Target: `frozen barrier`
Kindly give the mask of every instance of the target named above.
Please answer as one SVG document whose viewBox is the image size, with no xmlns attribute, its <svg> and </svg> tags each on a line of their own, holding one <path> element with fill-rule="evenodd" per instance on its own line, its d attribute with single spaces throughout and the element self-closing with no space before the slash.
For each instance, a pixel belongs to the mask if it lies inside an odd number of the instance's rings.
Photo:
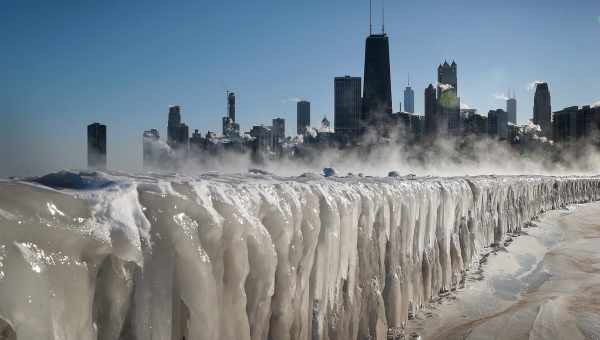
<svg viewBox="0 0 600 340">
<path fill-rule="evenodd" d="M 600 199 L 600 177 L 538 177 L 378 178 L 302 176 L 295 178 L 281 178 L 266 174 L 230 176 L 206 175 L 194 178 L 177 176 L 136 177 L 112 174 L 84 174 L 85 180 L 77 180 L 77 174 L 63 173 L 69 180 L 60 180 L 60 175 L 35 182 L 0 181 L 0 331 L 10 339 L 67 339 L 71 340 L 164 339 L 386 339 L 387 328 L 402 326 L 409 313 L 435 296 L 460 284 L 463 272 L 476 263 L 484 248 L 502 241 L 507 232 L 515 231 L 543 211 L 575 203 Z"/>
</svg>

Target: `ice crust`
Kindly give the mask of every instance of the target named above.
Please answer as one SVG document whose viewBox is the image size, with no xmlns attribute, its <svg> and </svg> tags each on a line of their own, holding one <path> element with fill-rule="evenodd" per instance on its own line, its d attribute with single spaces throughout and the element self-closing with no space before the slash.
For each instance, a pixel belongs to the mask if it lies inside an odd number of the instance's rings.
<svg viewBox="0 0 600 340">
<path fill-rule="evenodd" d="M 123 339 L 302 339 L 386 339 L 388 328 L 402 326 L 411 311 L 459 284 L 465 270 L 473 267 L 486 247 L 502 241 L 508 232 L 516 231 L 543 211 L 600 199 L 600 177 L 491 176 L 444 178 L 384 178 L 303 176 L 283 179 L 270 174 L 181 176 L 139 176 L 88 174 L 84 182 L 67 173 L 69 183 L 93 183 L 87 186 L 59 185 L 52 188 L 37 183 L 14 180 L 0 182 L 0 327 L 10 327 L 18 339 L 112 340 Z M 58 175 L 52 177 L 52 183 L 64 183 Z"/>
</svg>

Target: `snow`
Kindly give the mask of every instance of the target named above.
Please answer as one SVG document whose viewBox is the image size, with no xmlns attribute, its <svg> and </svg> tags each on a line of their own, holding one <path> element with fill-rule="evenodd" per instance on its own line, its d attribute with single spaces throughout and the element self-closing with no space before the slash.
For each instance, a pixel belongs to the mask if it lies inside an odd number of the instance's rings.
<svg viewBox="0 0 600 340">
<path fill-rule="evenodd" d="M 404 325 L 410 309 L 414 311 L 440 293 L 457 287 L 465 270 L 477 263 L 479 255 L 493 243 L 501 243 L 507 232 L 515 231 L 541 212 L 578 202 L 600 199 L 600 177 L 489 176 L 440 178 L 396 177 L 325 177 L 314 174 L 291 178 L 256 172 L 247 175 L 149 176 L 64 174 L 67 178 L 87 177 L 91 183 L 111 183 L 106 185 L 55 185 L 51 188 L 16 180 L 0 182 L 0 321 L 12 325 L 19 339 L 186 339 L 371 339 L 385 339 L 388 328 Z M 50 184 L 64 183 L 60 175 L 55 175 Z"/>
</svg>

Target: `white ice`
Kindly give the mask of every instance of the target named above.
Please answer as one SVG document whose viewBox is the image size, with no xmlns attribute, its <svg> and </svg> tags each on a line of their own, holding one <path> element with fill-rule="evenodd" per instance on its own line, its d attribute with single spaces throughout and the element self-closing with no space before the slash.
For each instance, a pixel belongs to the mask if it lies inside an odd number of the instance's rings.
<svg viewBox="0 0 600 340">
<path fill-rule="evenodd" d="M 515 231 L 543 211 L 600 198 L 600 177 L 552 177 L 530 176 L 431 178 L 381 178 L 304 176 L 284 178 L 263 174 L 201 176 L 197 177 L 102 175 L 96 180 L 88 175 L 77 189 L 45 186 L 16 180 L 0 181 L 0 333 L 22 339 L 83 340 L 156 339 L 385 339 L 389 328 L 403 326 L 409 315 L 440 293 L 455 288 L 488 246 L 503 241 L 507 232 Z"/>
</svg>

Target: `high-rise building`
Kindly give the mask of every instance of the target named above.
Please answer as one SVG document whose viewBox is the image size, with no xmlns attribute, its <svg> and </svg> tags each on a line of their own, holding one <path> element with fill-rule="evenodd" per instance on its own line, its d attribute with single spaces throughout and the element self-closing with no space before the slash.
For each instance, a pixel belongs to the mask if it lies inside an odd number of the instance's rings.
<svg viewBox="0 0 600 340">
<path fill-rule="evenodd" d="M 410 85 L 410 78 L 409 76 L 407 86 L 405 87 L 404 94 L 404 106 L 405 112 L 412 113 L 414 113 L 414 92 Z"/>
<path fill-rule="evenodd" d="M 452 64 L 448 64 L 445 60 L 444 63 L 438 66 L 438 85 L 444 84 L 452 86 L 458 94 L 457 79 L 457 64 L 453 60 Z M 438 92 L 438 98 L 440 93 Z M 438 90 L 439 91 L 439 87 Z"/>
<path fill-rule="evenodd" d="M 552 136 L 551 113 L 551 98 L 549 90 L 548 84 L 544 82 L 540 83 L 537 83 L 536 88 L 534 99 L 533 118 L 533 122 L 541 127 L 542 135 L 547 136 Z"/>
<path fill-rule="evenodd" d="M 516 124 L 517 101 L 514 97 L 513 95 L 511 98 L 507 99 L 506 104 L 506 109 L 508 117 L 508 122 L 513 123 L 511 124 Z"/>
<path fill-rule="evenodd" d="M 187 125 L 181 122 L 181 110 L 179 106 L 170 106 L 169 111 L 167 133 L 167 142 L 170 147 L 174 149 L 178 149 L 182 150 L 187 151 L 189 143 L 189 129 Z"/>
<path fill-rule="evenodd" d="M 502 109 L 498 109 L 496 110 L 490 110 L 488 113 L 488 134 L 493 137 L 496 137 L 500 139 L 508 139 L 508 119 L 507 112 Z"/>
<path fill-rule="evenodd" d="M 390 73 L 389 44 L 388 36 L 383 32 L 380 34 L 371 34 L 366 38 L 364 77 L 362 120 L 366 126 L 381 125 L 392 112 L 391 78 Z"/>
<path fill-rule="evenodd" d="M 227 108 L 228 118 L 230 118 L 234 123 L 236 120 L 235 99 L 235 93 L 233 92 L 228 92 L 227 95 Z"/>
<path fill-rule="evenodd" d="M 181 111 L 179 106 L 175 105 L 169 107 L 168 119 L 167 136 L 167 143 L 172 146 L 176 143 L 177 135 L 178 130 L 181 123 Z"/>
<path fill-rule="evenodd" d="M 458 97 L 457 70 L 457 65 L 454 61 L 450 65 L 446 61 L 438 66 L 437 108 L 437 112 L 440 122 L 444 121 L 444 126 L 439 126 L 440 132 L 445 134 L 446 130 L 452 134 L 458 134 L 460 129 L 460 98 Z"/>
<path fill-rule="evenodd" d="M 356 77 L 346 76 L 344 77 L 336 77 L 334 81 L 334 125 L 336 137 L 343 141 L 354 141 L 357 137 L 361 128 L 360 115 L 361 117 L 361 77 Z"/>
<path fill-rule="evenodd" d="M 94 123 L 87 126 L 87 146 L 88 168 L 101 170 L 107 168 L 107 134 L 106 125 L 98 123 Z"/>
<path fill-rule="evenodd" d="M 303 100 L 297 102 L 297 134 L 300 135 L 305 134 L 306 128 L 310 126 L 310 102 Z"/>
<path fill-rule="evenodd" d="M 414 93 L 413 89 L 409 86 L 407 86 L 404 91 L 404 111 L 410 113 L 414 113 Z"/>
<path fill-rule="evenodd" d="M 432 84 L 428 84 L 430 85 L 425 89 L 424 97 L 425 131 L 425 135 L 431 136 L 435 136 L 438 132 L 437 119 L 437 101 L 436 90 Z"/>
<path fill-rule="evenodd" d="M 272 149 L 279 154 L 282 150 L 282 146 L 285 141 L 285 119 L 281 118 L 276 118 L 272 120 L 272 131 L 273 145 Z"/>
<path fill-rule="evenodd" d="M 157 165 L 159 157 L 159 149 L 158 142 L 160 138 L 159 133 L 157 129 L 151 129 L 143 132 L 143 165 L 145 168 Z"/>
</svg>

